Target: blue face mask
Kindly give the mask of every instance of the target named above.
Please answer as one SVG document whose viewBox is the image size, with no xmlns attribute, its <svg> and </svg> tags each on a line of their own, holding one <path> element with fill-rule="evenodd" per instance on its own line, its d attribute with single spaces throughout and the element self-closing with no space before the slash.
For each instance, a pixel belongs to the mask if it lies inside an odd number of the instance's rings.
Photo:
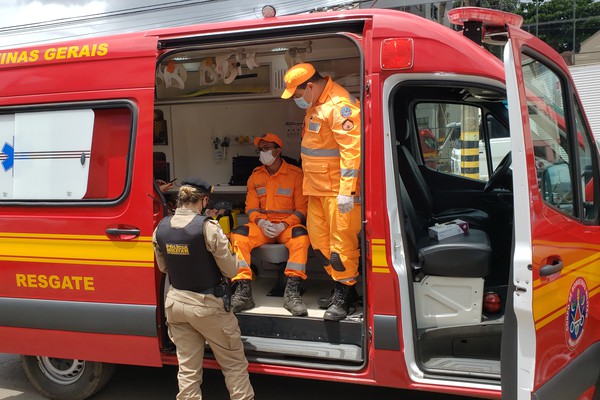
<svg viewBox="0 0 600 400">
<path fill-rule="evenodd" d="M 302 109 L 307 109 L 310 107 L 311 103 L 308 102 L 302 97 L 298 98 L 295 98 L 293 99 L 298 107 Z"/>
</svg>

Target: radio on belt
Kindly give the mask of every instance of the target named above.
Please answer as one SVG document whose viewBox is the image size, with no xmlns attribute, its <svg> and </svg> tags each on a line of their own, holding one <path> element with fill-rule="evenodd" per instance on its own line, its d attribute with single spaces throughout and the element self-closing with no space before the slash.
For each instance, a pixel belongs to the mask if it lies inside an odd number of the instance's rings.
<svg viewBox="0 0 600 400">
<path fill-rule="evenodd" d="M 454 220 L 439 224 L 438 222 L 433 226 L 429 227 L 429 236 L 434 239 L 441 240 L 454 236 L 459 235 L 466 235 L 469 231 L 469 227 L 467 222 L 460 219 L 454 219 Z"/>
</svg>

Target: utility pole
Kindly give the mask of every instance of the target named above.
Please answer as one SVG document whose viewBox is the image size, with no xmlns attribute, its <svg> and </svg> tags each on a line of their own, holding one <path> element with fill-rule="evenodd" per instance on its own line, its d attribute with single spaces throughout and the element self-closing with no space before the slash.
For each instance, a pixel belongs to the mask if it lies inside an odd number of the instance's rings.
<svg viewBox="0 0 600 400">
<path fill-rule="evenodd" d="M 575 60 L 576 42 L 576 0 L 573 0 L 573 30 L 572 41 L 573 39 L 572 48 L 572 53 L 573 53 L 572 57 L 573 65 Z"/>
<path fill-rule="evenodd" d="M 539 4 L 540 0 L 535 0 L 536 8 L 536 17 L 535 36 L 538 37 L 539 37 L 538 26 L 539 28 Z"/>
</svg>

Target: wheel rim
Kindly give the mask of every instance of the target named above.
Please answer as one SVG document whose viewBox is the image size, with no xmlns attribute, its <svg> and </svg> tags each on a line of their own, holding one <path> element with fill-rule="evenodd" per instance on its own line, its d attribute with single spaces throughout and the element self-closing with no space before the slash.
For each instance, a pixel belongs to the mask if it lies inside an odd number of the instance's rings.
<svg viewBox="0 0 600 400">
<path fill-rule="evenodd" d="M 44 357 L 37 357 L 39 367 L 45 376 L 53 382 L 60 385 L 69 385 L 74 383 L 80 379 L 85 369 L 85 361 L 79 360 Z"/>
</svg>

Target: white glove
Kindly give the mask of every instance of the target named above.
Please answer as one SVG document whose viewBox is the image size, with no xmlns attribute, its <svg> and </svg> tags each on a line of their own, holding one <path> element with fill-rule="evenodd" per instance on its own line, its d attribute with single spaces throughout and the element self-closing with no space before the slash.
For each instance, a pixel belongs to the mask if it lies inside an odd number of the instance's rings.
<svg viewBox="0 0 600 400">
<path fill-rule="evenodd" d="M 285 230 L 285 224 L 281 222 L 279 223 L 275 223 L 277 224 L 270 223 L 270 226 L 266 228 L 267 232 L 265 235 L 270 238 L 275 238 Z"/>
<path fill-rule="evenodd" d="M 269 221 L 265 219 L 260 219 L 257 223 L 257 224 L 261 229 L 264 235 L 270 238 L 268 230 L 273 224 Z"/>
<path fill-rule="evenodd" d="M 337 196 L 338 208 L 341 214 L 342 213 L 347 213 L 351 211 L 354 207 L 354 200 L 352 196 L 342 195 L 341 194 Z"/>
</svg>

